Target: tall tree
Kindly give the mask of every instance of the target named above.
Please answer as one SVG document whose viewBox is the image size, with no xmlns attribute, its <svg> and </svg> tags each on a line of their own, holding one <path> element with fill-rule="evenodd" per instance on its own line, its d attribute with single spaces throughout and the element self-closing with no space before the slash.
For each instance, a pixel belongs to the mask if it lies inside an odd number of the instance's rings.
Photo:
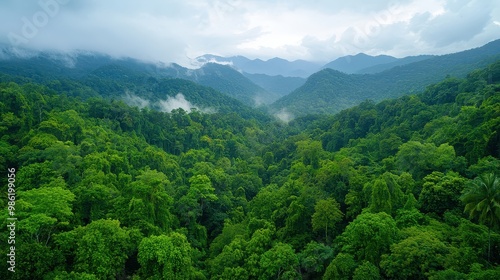
<svg viewBox="0 0 500 280">
<path fill-rule="evenodd" d="M 390 245 L 397 241 L 399 237 L 399 232 L 393 219 L 390 215 L 384 212 L 377 213 L 365 213 L 358 215 L 358 217 L 347 226 L 345 230 L 339 238 L 340 244 L 342 247 L 341 251 L 353 255 L 357 261 L 367 260 L 376 265 L 378 265 L 382 255 L 389 252 Z"/>
<path fill-rule="evenodd" d="M 325 231 L 325 239 L 329 238 L 328 237 L 328 227 L 333 228 L 338 222 L 342 220 L 343 214 L 340 209 L 340 205 L 335 199 L 331 198 L 330 199 L 322 200 L 318 201 L 315 206 L 315 212 L 312 217 L 312 222 L 313 230 L 317 231 L 324 229 Z"/>
<path fill-rule="evenodd" d="M 138 260 L 141 265 L 140 275 L 147 279 L 193 279 L 194 275 L 194 269 L 191 257 L 192 253 L 192 249 L 185 236 L 182 234 L 173 232 L 169 235 L 152 236 L 144 238 L 139 245 Z"/>
<path fill-rule="evenodd" d="M 478 177 L 474 180 L 470 182 L 461 198 L 461 199 L 465 204 L 464 212 L 468 212 L 470 218 L 478 218 L 479 222 L 488 226 L 489 230 L 488 237 L 488 260 L 490 260 L 491 250 L 491 229 L 500 226 L 500 180 L 493 172 L 488 174 L 484 174 Z"/>
<path fill-rule="evenodd" d="M 392 205 L 391 194 L 388 187 L 386 182 L 381 179 L 376 179 L 372 189 L 370 208 L 375 213 L 381 212 L 385 212 L 390 215 L 392 211 Z"/>
</svg>

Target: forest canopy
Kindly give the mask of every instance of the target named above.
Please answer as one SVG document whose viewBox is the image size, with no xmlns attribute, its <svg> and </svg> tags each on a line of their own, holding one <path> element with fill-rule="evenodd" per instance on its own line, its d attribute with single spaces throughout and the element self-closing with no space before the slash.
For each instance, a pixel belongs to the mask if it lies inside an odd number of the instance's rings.
<svg viewBox="0 0 500 280">
<path fill-rule="evenodd" d="M 334 115 L 305 116 L 285 124 L 237 103 L 211 113 L 179 109 L 167 112 L 135 107 L 76 81 L 56 80 L 43 84 L 2 74 L 0 86 L 0 165 L 2 186 L 8 186 L 7 169 L 15 169 L 16 187 L 16 273 L 10 273 L 4 260 L 0 279 L 500 279 L 500 61 L 483 68 L 472 72 L 462 79 L 450 78 L 428 87 L 421 93 L 375 103 L 368 101 Z M 184 81 L 167 79 L 154 82 L 157 87 L 194 96 L 203 90 Z M 0 202 L 3 228 L 7 228 L 8 200 L 5 195 Z M 2 256 L 9 254 L 8 246 L 0 246 Z M 6 242 L 9 232 L 1 231 L 0 238 Z M 212 105 L 224 100 L 213 94 Z M 115 85 L 109 84 L 103 91 L 112 92 Z"/>
</svg>

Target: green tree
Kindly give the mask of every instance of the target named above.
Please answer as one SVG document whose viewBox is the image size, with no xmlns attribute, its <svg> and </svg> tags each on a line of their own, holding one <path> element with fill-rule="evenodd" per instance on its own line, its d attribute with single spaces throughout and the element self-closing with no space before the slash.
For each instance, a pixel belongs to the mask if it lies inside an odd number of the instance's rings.
<svg viewBox="0 0 500 280">
<path fill-rule="evenodd" d="M 299 263 L 298 258 L 293 249 L 290 245 L 282 243 L 278 243 L 269 250 L 263 254 L 260 259 L 260 266 L 262 270 L 262 274 L 260 275 L 259 279 L 300 279 L 300 274 L 298 273 L 298 269 Z"/>
<path fill-rule="evenodd" d="M 417 231 L 411 236 L 392 246 L 390 254 L 384 256 L 380 264 L 386 275 L 393 279 L 427 279 L 430 272 L 443 269 L 449 250 L 447 246 L 430 232 L 422 231 Z"/>
<path fill-rule="evenodd" d="M 20 220 L 19 225 L 20 229 L 26 232 L 34 241 L 42 243 L 46 245 L 48 244 L 53 233 L 65 229 L 69 226 L 69 222 L 73 216 L 72 205 L 75 199 L 75 195 L 71 191 L 58 187 L 43 187 L 26 191 L 19 191 L 19 200 L 17 203 L 19 206 Z"/>
<path fill-rule="evenodd" d="M 185 236 L 179 233 L 172 233 L 169 235 L 151 236 L 143 239 L 139 245 L 138 260 L 141 265 L 140 274 L 145 279 L 155 279 L 188 280 L 193 279 L 194 273 L 193 263 L 191 258 L 192 254 L 192 249 Z"/>
<path fill-rule="evenodd" d="M 396 216 L 395 220 L 399 229 L 403 228 L 425 224 L 427 221 L 427 216 L 424 216 L 416 207 L 417 202 L 413 194 L 410 193 L 405 204 L 403 208 L 398 209 L 396 212 Z"/>
<path fill-rule="evenodd" d="M 169 195 L 169 191 L 171 188 L 170 183 L 166 175 L 155 170 L 146 169 L 137 176 L 135 181 L 130 184 L 129 193 L 128 195 L 132 195 L 129 205 L 128 212 L 132 222 L 147 221 L 161 229 L 164 232 L 169 230 L 172 225 L 173 218 L 170 211 L 173 204 L 173 198 Z"/>
<path fill-rule="evenodd" d="M 410 141 L 399 146 L 399 150 L 396 155 L 397 163 L 400 170 L 410 172 L 415 178 L 420 179 L 433 171 L 437 171 L 444 172 L 450 170 L 463 163 L 463 161 L 457 159 L 454 148 L 448 144 L 441 144 L 439 147 L 432 143 L 422 143 L 415 141 Z"/>
<path fill-rule="evenodd" d="M 450 280 L 448 279 L 457 280 L 464 280 L 468 279 L 466 274 L 452 270 L 453 269 L 448 269 L 446 270 L 438 271 L 438 272 L 428 278 L 430 280 Z"/>
<path fill-rule="evenodd" d="M 323 151 L 320 141 L 303 140 L 297 142 L 297 151 L 302 160 L 305 165 L 310 165 L 314 168 L 312 169 L 317 169 L 319 166 L 319 162 L 322 157 Z"/>
<path fill-rule="evenodd" d="M 356 280 L 377 280 L 381 279 L 379 268 L 373 264 L 367 261 L 365 261 L 354 270 L 353 278 L 351 279 Z"/>
<path fill-rule="evenodd" d="M 318 201 L 315 206 L 315 212 L 312 217 L 312 222 L 313 230 L 316 231 L 325 229 L 325 239 L 329 238 L 328 237 L 328 227 L 333 228 L 337 223 L 341 221 L 344 216 L 340 209 L 340 205 L 334 198 L 327 199 Z"/>
<path fill-rule="evenodd" d="M 397 241 L 399 233 L 395 222 L 391 216 L 384 212 L 377 213 L 365 213 L 361 214 L 347 226 L 344 232 L 339 236 L 339 240 L 342 247 L 342 252 L 351 253 L 358 261 L 365 260 L 369 261 L 376 265 L 379 263 L 382 254 L 389 252 L 390 245 Z"/>
<path fill-rule="evenodd" d="M 301 267 L 305 271 L 305 275 L 309 279 L 314 279 L 319 277 L 324 271 L 327 266 L 331 260 L 333 256 L 333 249 L 329 246 L 323 244 L 312 241 L 305 246 L 305 248 L 298 255 Z"/>
<path fill-rule="evenodd" d="M 39 127 L 40 131 L 46 132 L 55 135 L 59 140 L 66 141 L 71 141 L 77 145 L 81 140 L 83 132 L 83 127 L 85 122 L 81 116 L 74 110 L 69 110 L 62 112 L 50 112 L 48 120 L 41 122 Z"/>
<path fill-rule="evenodd" d="M 351 279 L 352 275 L 357 264 L 354 259 L 353 255 L 346 253 L 339 253 L 331 262 L 328 266 L 324 275 L 323 276 L 323 280 L 334 280 L 338 279 L 345 280 Z"/>
<path fill-rule="evenodd" d="M 443 215 L 445 211 L 454 209 L 458 206 L 460 194 L 465 183 L 465 179 L 453 172 L 448 172 L 446 175 L 440 172 L 433 172 L 425 177 L 424 178 L 424 183 L 419 198 L 420 209 L 425 213 L 433 212 L 439 215 Z"/>
<path fill-rule="evenodd" d="M 194 175 L 189 180 L 190 185 L 186 195 L 182 196 L 177 203 L 177 210 L 182 218 L 185 226 L 193 230 L 197 227 L 196 225 L 200 222 L 199 219 L 203 214 L 203 212 L 208 202 L 216 201 L 219 199 L 215 194 L 215 189 L 212 185 L 210 178 L 206 175 Z M 188 236 L 191 243 L 191 236 Z"/>
<path fill-rule="evenodd" d="M 95 274 L 100 279 L 116 279 L 117 275 L 125 269 L 124 265 L 127 259 L 131 254 L 134 247 L 133 239 L 129 230 L 120 227 L 119 220 L 96 220 L 84 227 L 79 227 L 71 231 L 58 234 L 55 238 L 60 250 L 67 256 L 67 260 L 74 260 L 67 263 L 72 264 L 71 269 L 76 272 L 91 273 Z"/>
<path fill-rule="evenodd" d="M 500 226 L 500 180 L 494 173 L 489 173 L 476 178 L 466 188 L 461 198 L 462 201 L 465 205 L 464 212 L 468 212 L 470 218 L 477 218 L 481 224 L 487 225 L 489 230 L 488 235 L 488 260 L 490 260 L 491 252 L 491 230 L 499 226 Z"/>
<path fill-rule="evenodd" d="M 215 190 L 212 185 L 209 177 L 205 175 L 195 175 L 189 179 L 190 186 L 189 191 L 187 195 L 194 198 L 201 203 L 203 209 L 203 204 L 207 201 L 215 201 L 218 199 L 214 192 Z"/>
<path fill-rule="evenodd" d="M 370 205 L 370 210 L 376 213 L 380 212 L 384 212 L 390 215 L 392 211 L 391 194 L 385 180 L 380 179 L 376 179 L 374 184 L 372 188 L 371 200 Z"/>
<path fill-rule="evenodd" d="M 275 228 L 260 228 L 254 231 L 251 238 L 247 243 L 246 250 L 247 256 L 245 260 L 245 268 L 248 272 L 250 276 L 255 278 L 262 274 L 260 262 L 262 254 L 271 249 L 273 240 L 275 236 Z"/>
<path fill-rule="evenodd" d="M 246 249 L 247 243 L 240 234 L 234 238 L 232 242 L 222 248 L 222 252 L 215 257 L 211 258 L 209 262 L 208 262 L 212 279 L 248 279 L 249 272 L 245 267 L 245 260 L 247 256 Z"/>
</svg>

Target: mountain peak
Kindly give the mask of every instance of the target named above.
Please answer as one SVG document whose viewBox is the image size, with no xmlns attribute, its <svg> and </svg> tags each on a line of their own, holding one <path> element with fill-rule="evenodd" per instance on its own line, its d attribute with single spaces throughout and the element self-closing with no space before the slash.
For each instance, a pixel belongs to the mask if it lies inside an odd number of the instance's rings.
<svg viewBox="0 0 500 280">
<path fill-rule="evenodd" d="M 355 73 L 360 70 L 380 64 L 390 63 L 399 59 L 391 56 L 385 55 L 371 56 L 364 53 L 359 53 L 355 55 L 350 55 L 338 58 L 322 67 L 325 68 L 329 68 L 337 70 L 346 73 L 350 74 Z"/>
<path fill-rule="evenodd" d="M 275 57 L 267 60 L 257 59 L 250 59 L 243 56 L 221 57 L 207 54 L 196 58 L 196 61 L 201 64 L 212 62 L 222 64 L 228 64 L 237 70 L 251 74 L 264 74 L 272 76 L 276 76 L 280 75 L 286 77 L 300 77 L 305 78 L 317 71 L 321 68 L 319 64 L 302 60 L 290 61 L 279 57 Z"/>
</svg>

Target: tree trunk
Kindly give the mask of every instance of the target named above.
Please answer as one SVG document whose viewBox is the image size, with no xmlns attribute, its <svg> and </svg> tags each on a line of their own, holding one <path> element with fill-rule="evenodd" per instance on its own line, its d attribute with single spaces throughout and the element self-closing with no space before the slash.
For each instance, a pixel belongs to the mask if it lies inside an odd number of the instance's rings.
<svg viewBox="0 0 500 280">
<path fill-rule="evenodd" d="M 328 242 L 327 234 L 328 230 L 327 232 L 328 227 L 326 224 L 325 229 L 325 241 Z"/>
<path fill-rule="evenodd" d="M 488 263 L 490 263 L 490 259 L 491 245 L 491 227 L 488 227 Z"/>
</svg>

